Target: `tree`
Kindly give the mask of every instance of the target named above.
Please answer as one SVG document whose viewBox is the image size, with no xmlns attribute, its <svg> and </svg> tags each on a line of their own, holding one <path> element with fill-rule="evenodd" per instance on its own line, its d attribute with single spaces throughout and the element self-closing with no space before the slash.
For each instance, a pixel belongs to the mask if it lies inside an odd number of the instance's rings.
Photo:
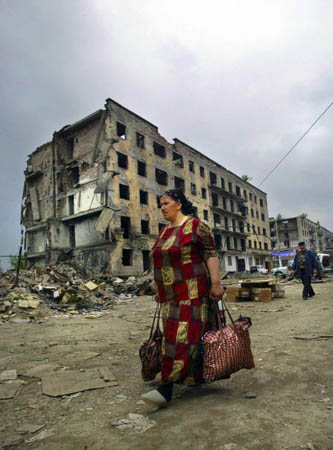
<svg viewBox="0 0 333 450">
<path fill-rule="evenodd" d="M 249 175 L 244 174 L 240 177 L 246 182 L 250 182 L 252 179 L 252 177 L 247 176 Z"/>
<path fill-rule="evenodd" d="M 17 270 L 19 258 L 18 256 L 11 256 L 10 261 L 10 265 L 12 269 Z M 21 260 L 20 269 L 25 269 L 26 267 L 26 261 L 22 258 Z"/>
<path fill-rule="evenodd" d="M 278 213 L 276 217 L 276 220 L 279 221 L 283 219 L 283 218 L 282 214 Z"/>
</svg>

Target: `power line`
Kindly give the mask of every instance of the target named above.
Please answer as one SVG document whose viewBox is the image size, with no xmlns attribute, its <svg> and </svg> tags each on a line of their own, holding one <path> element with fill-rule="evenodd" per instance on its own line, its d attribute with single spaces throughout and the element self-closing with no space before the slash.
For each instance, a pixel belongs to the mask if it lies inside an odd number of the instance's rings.
<svg viewBox="0 0 333 450">
<path fill-rule="evenodd" d="M 268 178 L 277 168 L 287 157 L 301 141 L 309 132 L 315 125 L 326 113 L 331 107 L 332 107 L 333 103 L 333 101 L 320 115 L 312 124 L 306 131 L 290 149 L 283 157 L 273 168 L 266 176 L 261 182 L 258 186 L 259 188 Z"/>
</svg>

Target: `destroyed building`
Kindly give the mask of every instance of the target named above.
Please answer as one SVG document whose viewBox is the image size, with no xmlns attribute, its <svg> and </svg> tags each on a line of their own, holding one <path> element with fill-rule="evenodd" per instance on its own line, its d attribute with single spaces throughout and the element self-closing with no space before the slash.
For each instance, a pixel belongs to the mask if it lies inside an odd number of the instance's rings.
<svg viewBox="0 0 333 450">
<path fill-rule="evenodd" d="M 312 249 L 318 253 L 323 252 L 327 249 L 333 246 L 333 233 L 324 227 L 319 222 L 315 222 L 307 218 L 305 214 L 302 214 L 298 216 L 289 218 L 284 218 L 280 217 L 280 219 L 270 218 L 270 230 L 273 250 L 281 252 L 296 249 L 301 241 L 305 242 L 306 246 Z"/>
<path fill-rule="evenodd" d="M 53 264 L 69 258 L 89 270 L 102 271 L 119 276 L 137 275 L 150 267 L 150 250 L 164 223 L 159 208 L 159 195 L 166 190 L 174 187 L 183 189 L 196 208 L 197 216 L 208 223 L 213 229 L 222 269 L 226 271 L 243 271 L 255 264 L 268 264 L 270 259 L 271 242 L 266 194 L 219 164 L 178 139 L 171 144 L 159 134 L 158 127 L 111 99 L 107 99 L 104 108 L 54 133 L 51 141 L 40 146 L 28 158 L 25 179 L 23 210 L 23 223 L 25 227 L 25 254 L 30 264 Z"/>
</svg>

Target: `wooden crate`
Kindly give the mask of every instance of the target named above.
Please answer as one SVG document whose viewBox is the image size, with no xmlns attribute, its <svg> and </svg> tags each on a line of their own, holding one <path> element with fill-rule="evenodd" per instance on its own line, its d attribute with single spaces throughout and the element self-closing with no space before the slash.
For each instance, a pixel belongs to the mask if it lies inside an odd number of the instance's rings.
<svg viewBox="0 0 333 450">
<path fill-rule="evenodd" d="M 251 291 L 251 298 L 253 301 L 264 302 L 271 302 L 272 300 L 272 290 L 269 288 L 253 288 Z"/>
</svg>

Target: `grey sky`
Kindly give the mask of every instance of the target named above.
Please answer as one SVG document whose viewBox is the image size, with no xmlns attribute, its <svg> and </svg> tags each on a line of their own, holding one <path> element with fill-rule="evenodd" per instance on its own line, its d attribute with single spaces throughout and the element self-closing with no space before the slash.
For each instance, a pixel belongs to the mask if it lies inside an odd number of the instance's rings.
<svg viewBox="0 0 333 450">
<path fill-rule="evenodd" d="M 26 157 L 39 145 L 52 138 L 52 132 L 102 107 L 106 98 L 110 97 L 156 124 L 167 139 L 178 137 L 238 174 L 249 174 L 257 185 L 275 164 L 333 99 L 333 30 L 332 25 L 333 3 L 325 0 L 227 1 L 147 0 L 140 2 L 129 0 L 0 0 L 1 98 L 1 152 L 0 203 L 1 219 L 0 254 L 16 252 L 19 244 L 19 213 Z M 333 107 L 320 122 L 261 188 L 268 193 L 270 215 L 294 216 L 307 211 L 310 218 L 332 230 Z"/>
</svg>

